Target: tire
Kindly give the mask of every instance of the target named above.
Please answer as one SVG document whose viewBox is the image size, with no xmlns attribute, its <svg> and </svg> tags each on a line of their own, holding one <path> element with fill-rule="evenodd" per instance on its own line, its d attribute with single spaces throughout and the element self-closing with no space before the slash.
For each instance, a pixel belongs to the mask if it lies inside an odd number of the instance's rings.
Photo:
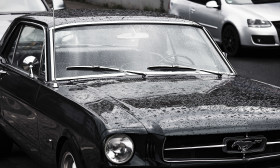
<svg viewBox="0 0 280 168">
<path fill-rule="evenodd" d="M 11 138 L 6 135 L 6 133 L 4 133 L 1 129 L 0 132 L 0 154 L 1 158 L 3 156 L 8 156 L 11 152 L 13 146 L 13 142 Z"/>
<path fill-rule="evenodd" d="M 228 55 L 229 56 L 237 56 L 239 53 L 241 48 L 240 45 L 240 39 L 239 34 L 235 27 L 231 25 L 227 25 L 223 30 L 222 35 L 222 45 L 224 50 Z"/>
<path fill-rule="evenodd" d="M 68 141 L 66 141 L 63 145 L 63 146 L 60 153 L 59 160 L 58 168 L 84 168 L 84 167 L 78 154 L 77 150 L 75 150 L 74 146 Z"/>
</svg>

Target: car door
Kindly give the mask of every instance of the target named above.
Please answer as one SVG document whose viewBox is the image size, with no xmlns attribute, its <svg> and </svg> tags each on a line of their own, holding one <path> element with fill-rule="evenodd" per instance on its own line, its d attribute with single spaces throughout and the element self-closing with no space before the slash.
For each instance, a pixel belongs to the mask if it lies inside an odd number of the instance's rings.
<svg viewBox="0 0 280 168">
<path fill-rule="evenodd" d="M 173 14 L 184 18 L 189 19 L 189 15 L 190 3 L 188 0 L 171 0 L 170 3 L 170 14 Z"/>
<path fill-rule="evenodd" d="M 10 41 L 6 44 L 1 56 L 6 60 L 4 64 L 3 60 L 0 66 L 1 72 L 0 84 L 1 94 L 1 114 L 4 121 L 10 129 L 9 134 L 11 134 L 15 141 L 25 148 L 25 151 L 34 156 L 34 157 L 39 156 L 39 150 L 38 143 L 39 145 L 38 124 L 38 114 L 35 105 L 36 98 L 40 84 L 39 76 L 41 75 L 41 65 L 42 55 L 44 55 L 45 37 L 43 28 L 35 24 L 24 23 L 18 25 L 12 36 Z M 34 56 L 37 60 L 33 66 L 31 76 L 31 71 L 24 65 L 24 61 L 32 56 Z"/>
<path fill-rule="evenodd" d="M 202 25 L 207 28 L 207 29 L 215 39 L 216 40 L 219 36 L 222 24 L 221 7 L 221 1 L 220 0 L 216 0 L 217 4 L 219 4 L 220 6 L 219 8 L 207 8 L 205 4 L 211 0 L 188 0 L 191 2 L 190 11 L 190 20 L 196 21 Z"/>
</svg>

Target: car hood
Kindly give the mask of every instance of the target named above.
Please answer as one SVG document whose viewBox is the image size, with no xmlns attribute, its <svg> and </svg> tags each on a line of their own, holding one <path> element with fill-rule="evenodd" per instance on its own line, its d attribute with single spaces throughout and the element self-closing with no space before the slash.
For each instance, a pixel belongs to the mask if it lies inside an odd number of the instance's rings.
<svg viewBox="0 0 280 168">
<path fill-rule="evenodd" d="M 107 129 L 120 129 L 124 127 L 137 127 L 144 126 L 149 133 L 154 133 L 164 135 L 209 134 L 219 133 L 240 132 L 261 131 L 275 129 L 280 129 L 280 89 L 251 80 L 239 77 L 234 77 L 236 78 L 219 80 L 215 79 L 201 79 L 197 78 L 191 79 L 154 79 L 125 81 L 117 80 L 95 81 L 76 83 L 69 83 L 59 87 L 58 92 L 81 105 L 93 113 L 98 114 L 107 124 Z"/>
<path fill-rule="evenodd" d="M 250 19 L 262 19 L 262 18 L 266 19 L 270 21 L 280 21 L 280 3 L 267 3 L 265 4 L 261 4 L 243 5 L 238 5 L 239 8 L 243 9 L 243 11 L 246 11 L 250 13 L 256 15 L 254 16 L 259 16 L 259 18 L 247 18 Z"/>
<path fill-rule="evenodd" d="M 14 19 L 22 15 L 0 15 L 0 40 L 4 34 L 11 23 Z"/>
</svg>

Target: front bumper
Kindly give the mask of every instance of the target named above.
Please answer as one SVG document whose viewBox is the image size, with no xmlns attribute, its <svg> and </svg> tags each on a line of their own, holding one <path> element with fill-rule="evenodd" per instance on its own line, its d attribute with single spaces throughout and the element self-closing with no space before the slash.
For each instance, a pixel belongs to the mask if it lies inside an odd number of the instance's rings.
<svg viewBox="0 0 280 168">
<path fill-rule="evenodd" d="M 280 23 L 278 28 L 278 24 L 274 24 L 274 21 L 272 25 L 273 26 L 266 28 L 262 28 L 244 27 L 240 32 L 239 30 L 240 36 L 240 41 L 242 46 L 255 47 L 279 47 L 280 45 Z"/>
</svg>

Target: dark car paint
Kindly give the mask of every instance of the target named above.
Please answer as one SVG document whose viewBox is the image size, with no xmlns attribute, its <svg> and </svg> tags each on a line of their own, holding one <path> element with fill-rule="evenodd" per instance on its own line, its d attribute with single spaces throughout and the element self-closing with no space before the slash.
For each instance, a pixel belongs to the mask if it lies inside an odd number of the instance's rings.
<svg viewBox="0 0 280 168">
<path fill-rule="evenodd" d="M 179 135 L 212 134 L 226 132 L 246 132 L 272 130 L 279 129 L 280 89 L 240 77 L 228 76 L 218 79 L 216 75 L 184 75 L 141 78 L 137 76 L 102 79 L 95 78 L 84 80 L 61 81 L 58 88 L 52 87 L 49 75 L 47 81 L 32 79 L 28 75 L 13 69 L 2 63 L 0 69 L 9 72 L 1 77 L 0 84 L 1 110 L 0 125 L 29 154 L 39 160 L 41 164 L 47 167 L 55 167 L 57 163 L 57 156 L 65 139 L 69 139 L 88 168 L 94 165 L 100 167 L 117 166 L 108 162 L 103 152 L 105 140 L 109 135 L 117 133 L 127 133 L 133 140 L 136 148 L 133 158 L 127 163 L 120 166 L 183 166 L 188 164 L 172 164 L 162 161 L 162 147 L 166 135 L 181 136 Z M 24 19 L 18 18 L 9 29 L 10 34 L 14 26 Z M 19 126 L 14 123 L 18 118 L 26 122 Z M 44 18 L 36 23 L 42 24 L 47 29 L 49 23 L 43 23 Z M 146 146 L 152 141 L 153 147 Z M 133 16 L 126 18 L 133 20 Z M 5 39 L 10 38 L 8 33 Z M 154 152 L 150 154 L 151 147 Z M 46 51 L 48 57 L 50 51 Z M 37 141 L 30 143 L 35 139 Z"/>
<path fill-rule="evenodd" d="M 91 81 L 83 83 L 77 83 L 66 85 L 62 85 L 57 92 L 74 101 L 102 117 L 106 121 L 106 130 L 117 129 L 122 129 L 124 126 L 129 127 L 139 127 L 139 120 L 149 133 L 156 133 L 162 135 L 182 135 L 205 134 L 210 134 L 232 132 L 248 132 L 279 129 L 280 125 L 278 125 L 280 105 L 280 94 L 279 89 L 270 87 L 260 83 L 240 77 L 219 80 L 203 76 L 198 78 L 190 79 L 178 76 L 177 79 L 168 78 L 158 79 L 151 78 L 143 81 L 139 80 L 129 81 L 112 80 L 96 81 Z"/>
</svg>

